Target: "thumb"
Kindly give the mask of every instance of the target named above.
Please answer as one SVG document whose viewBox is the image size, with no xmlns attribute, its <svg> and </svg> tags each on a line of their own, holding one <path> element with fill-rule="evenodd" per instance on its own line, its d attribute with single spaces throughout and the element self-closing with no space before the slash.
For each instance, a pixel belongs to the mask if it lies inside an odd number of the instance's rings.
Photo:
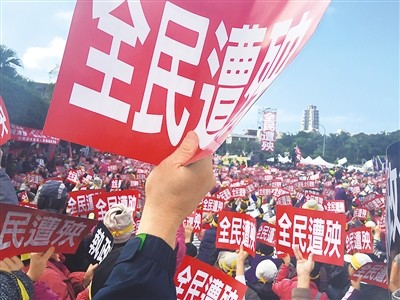
<svg viewBox="0 0 400 300">
<path fill-rule="evenodd" d="M 311 252 L 308 257 L 308 261 L 313 261 L 313 259 L 314 253 Z"/>
<path fill-rule="evenodd" d="M 186 136 L 178 148 L 173 152 L 169 158 L 172 162 L 177 164 L 180 166 L 186 165 L 194 155 L 197 150 L 199 142 L 197 134 L 193 131 L 189 131 L 186 135 Z"/>
</svg>

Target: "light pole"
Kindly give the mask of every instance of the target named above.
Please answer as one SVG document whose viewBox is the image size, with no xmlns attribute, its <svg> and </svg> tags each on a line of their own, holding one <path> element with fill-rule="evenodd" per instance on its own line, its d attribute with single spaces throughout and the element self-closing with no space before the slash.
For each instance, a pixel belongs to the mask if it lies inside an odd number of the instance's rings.
<svg viewBox="0 0 400 300">
<path fill-rule="evenodd" d="M 325 154 L 325 150 L 326 136 L 326 131 L 325 127 L 321 124 L 319 124 L 319 127 L 322 127 L 324 131 L 323 136 L 323 143 L 322 152 L 322 156 L 326 155 Z"/>
</svg>

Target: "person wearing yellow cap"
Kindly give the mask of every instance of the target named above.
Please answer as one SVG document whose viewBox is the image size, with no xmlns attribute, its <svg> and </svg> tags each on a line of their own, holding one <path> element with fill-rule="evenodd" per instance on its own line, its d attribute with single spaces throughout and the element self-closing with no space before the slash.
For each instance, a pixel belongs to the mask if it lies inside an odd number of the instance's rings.
<svg viewBox="0 0 400 300">
<path fill-rule="evenodd" d="M 343 300 L 351 299 L 370 300 L 383 299 L 387 299 L 388 294 L 388 290 L 370 284 L 366 284 L 361 282 L 361 278 L 357 280 L 351 280 L 351 285 L 346 293 L 342 299 Z M 356 253 L 352 255 L 346 254 L 343 259 L 348 263 L 348 272 L 350 277 L 356 273 L 361 267 L 370 262 L 373 262 L 369 255 L 362 253 Z"/>
</svg>

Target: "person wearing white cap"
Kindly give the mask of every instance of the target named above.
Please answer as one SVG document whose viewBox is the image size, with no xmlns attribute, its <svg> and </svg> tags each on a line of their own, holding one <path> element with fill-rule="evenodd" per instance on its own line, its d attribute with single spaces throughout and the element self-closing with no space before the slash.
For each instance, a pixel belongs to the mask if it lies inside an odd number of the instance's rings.
<svg viewBox="0 0 400 300">
<path fill-rule="evenodd" d="M 257 268 L 256 266 L 255 274 L 259 282 L 252 283 L 247 285 L 254 290 L 257 294 L 261 300 L 279 300 L 280 298 L 273 292 L 272 287 L 273 282 L 277 275 L 278 271 L 277 267 L 273 261 L 269 259 L 265 259 L 258 263 Z"/>
<path fill-rule="evenodd" d="M 348 290 L 342 299 L 342 300 L 355 299 L 365 300 L 388 299 L 388 290 L 370 284 L 366 284 L 361 282 L 361 277 L 356 280 L 351 280 L 352 287 L 351 285 Z M 349 278 L 353 275 L 363 266 L 368 263 L 372 262 L 372 260 L 367 254 L 361 253 L 356 253 L 352 255 L 346 254 L 343 259 L 348 263 L 348 268 Z"/>
</svg>

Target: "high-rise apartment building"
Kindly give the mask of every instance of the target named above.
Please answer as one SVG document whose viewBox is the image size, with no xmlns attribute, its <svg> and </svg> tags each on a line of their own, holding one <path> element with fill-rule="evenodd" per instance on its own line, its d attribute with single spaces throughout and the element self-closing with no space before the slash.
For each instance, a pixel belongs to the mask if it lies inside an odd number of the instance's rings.
<svg viewBox="0 0 400 300">
<path fill-rule="evenodd" d="M 316 106 L 312 105 L 309 105 L 305 110 L 303 114 L 303 116 L 301 124 L 301 130 L 307 132 L 318 131 L 319 129 L 319 112 Z"/>
</svg>

